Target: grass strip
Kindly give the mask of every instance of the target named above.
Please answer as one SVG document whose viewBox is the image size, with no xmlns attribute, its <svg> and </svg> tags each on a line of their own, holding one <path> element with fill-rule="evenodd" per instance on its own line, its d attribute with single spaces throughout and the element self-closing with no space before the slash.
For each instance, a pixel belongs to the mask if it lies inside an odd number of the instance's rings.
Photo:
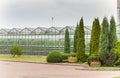
<svg viewBox="0 0 120 78">
<path fill-rule="evenodd" d="M 18 56 L 13 57 L 9 55 L 0 55 L 0 60 L 4 60 L 15 61 L 24 61 L 35 62 L 39 62 L 46 63 L 46 57 L 38 56 L 22 56 L 18 57 Z"/>
<path fill-rule="evenodd" d="M 115 76 L 117 77 L 113 77 L 116 78 L 120 78 L 120 76 Z"/>
<path fill-rule="evenodd" d="M 94 67 L 95 70 L 102 70 L 100 71 L 104 70 L 102 71 L 107 70 L 105 71 L 109 70 L 108 71 L 110 70 L 113 71 L 120 70 L 120 67 Z"/>
</svg>

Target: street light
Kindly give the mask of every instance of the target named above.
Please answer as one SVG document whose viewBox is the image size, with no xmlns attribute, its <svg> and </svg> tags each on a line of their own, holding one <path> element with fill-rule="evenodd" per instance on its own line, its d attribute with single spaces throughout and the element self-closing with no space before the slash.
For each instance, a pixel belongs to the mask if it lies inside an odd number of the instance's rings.
<svg viewBox="0 0 120 78">
<path fill-rule="evenodd" d="M 52 26 L 53 28 L 53 23 L 54 17 L 52 17 Z"/>
</svg>

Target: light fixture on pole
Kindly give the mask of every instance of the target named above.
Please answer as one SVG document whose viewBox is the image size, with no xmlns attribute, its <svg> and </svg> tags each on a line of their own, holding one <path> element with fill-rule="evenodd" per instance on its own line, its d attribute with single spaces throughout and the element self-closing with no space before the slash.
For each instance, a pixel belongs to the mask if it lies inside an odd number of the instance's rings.
<svg viewBox="0 0 120 78">
<path fill-rule="evenodd" d="M 52 17 L 52 26 L 53 28 L 53 23 L 54 17 Z"/>
</svg>

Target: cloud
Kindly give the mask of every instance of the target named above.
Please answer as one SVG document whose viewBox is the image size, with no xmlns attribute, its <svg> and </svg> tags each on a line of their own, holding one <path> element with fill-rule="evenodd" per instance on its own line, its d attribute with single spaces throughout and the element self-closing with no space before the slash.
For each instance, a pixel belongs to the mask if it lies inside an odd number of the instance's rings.
<svg viewBox="0 0 120 78">
<path fill-rule="evenodd" d="M 68 0 L 10 0 L 12 1 L 5 0 L 1 0 L 0 3 L 1 4 L 0 13 L 2 10 L 2 14 L 0 14 L 0 17 L 2 17 L 0 21 L 2 20 L 2 23 L 10 25 L 18 25 L 22 24 L 23 26 L 24 22 L 26 24 L 32 24 L 32 22 L 34 26 L 35 24 L 40 25 L 46 25 L 46 26 L 51 24 L 51 18 L 52 16 L 56 19 L 54 20 L 56 25 L 63 25 L 61 26 L 68 25 L 76 25 L 76 22 L 79 21 L 80 17 L 83 16 L 85 21 L 86 26 L 87 25 L 91 25 L 92 21 L 95 18 L 93 17 L 98 17 L 102 20 L 103 17 L 105 16 L 110 17 L 112 15 L 116 16 L 116 1 L 114 0 L 88 0 Z"/>
</svg>

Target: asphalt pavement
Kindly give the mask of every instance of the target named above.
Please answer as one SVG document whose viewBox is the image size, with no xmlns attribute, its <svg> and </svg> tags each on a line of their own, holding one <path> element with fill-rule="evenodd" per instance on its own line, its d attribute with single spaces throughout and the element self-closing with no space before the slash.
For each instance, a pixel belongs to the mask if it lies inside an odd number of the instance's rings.
<svg viewBox="0 0 120 78">
<path fill-rule="evenodd" d="M 46 64 L 42 64 L 28 63 L 16 62 L 12 62 L 0 61 L 0 78 L 113 78 L 115 76 L 120 76 L 120 71 L 98 71 L 78 70 L 79 69 L 83 67 L 80 66 L 70 66 L 58 65 Z"/>
</svg>

